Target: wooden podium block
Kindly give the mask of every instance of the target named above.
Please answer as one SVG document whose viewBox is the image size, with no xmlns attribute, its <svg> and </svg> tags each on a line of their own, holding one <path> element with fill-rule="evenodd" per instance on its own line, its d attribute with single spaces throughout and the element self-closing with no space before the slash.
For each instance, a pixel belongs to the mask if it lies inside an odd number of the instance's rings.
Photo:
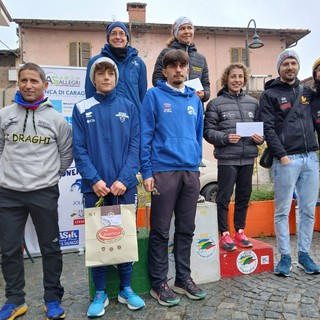
<svg viewBox="0 0 320 320">
<path fill-rule="evenodd" d="M 237 250 L 232 252 L 228 252 L 220 248 L 220 269 L 222 278 L 252 274 L 268 271 L 272 271 L 274 268 L 273 247 L 272 246 L 257 240 L 249 238 L 253 245 L 253 248 L 242 248 L 237 245 Z"/>
<path fill-rule="evenodd" d="M 194 233 L 193 242 L 191 248 L 191 255 L 190 259 L 191 267 L 191 276 L 196 284 L 202 284 L 220 280 L 219 246 L 219 241 L 217 219 L 217 211 L 216 204 L 211 202 L 206 202 L 202 203 L 198 203 L 195 221 L 196 227 Z M 173 252 L 174 248 L 173 242 L 174 236 L 174 217 L 171 222 L 171 225 L 169 233 L 169 241 L 168 252 L 169 266 L 168 279 L 173 278 L 168 282 L 170 286 L 173 285 L 175 277 L 175 265 Z"/>
</svg>

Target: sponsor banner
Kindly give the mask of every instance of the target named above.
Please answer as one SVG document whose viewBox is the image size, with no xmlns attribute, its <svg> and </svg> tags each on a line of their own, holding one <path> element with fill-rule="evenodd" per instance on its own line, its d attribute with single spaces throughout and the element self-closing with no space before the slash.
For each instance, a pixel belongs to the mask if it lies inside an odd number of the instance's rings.
<svg viewBox="0 0 320 320">
<path fill-rule="evenodd" d="M 60 231 L 60 245 L 61 247 L 78 246 L 79 244 L 79 230 L 69 230 L 67 231 Z"/>
</svg>

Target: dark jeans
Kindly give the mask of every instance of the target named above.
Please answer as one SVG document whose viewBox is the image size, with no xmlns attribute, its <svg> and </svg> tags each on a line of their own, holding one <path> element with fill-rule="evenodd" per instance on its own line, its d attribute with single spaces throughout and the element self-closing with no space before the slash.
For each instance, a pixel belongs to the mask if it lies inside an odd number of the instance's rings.
<svg viewBox="0 0 320 320">
<path fill-rule="evenodd" d="M 228 165 L 218 165 L 218 189 L 216 203 L 217 203 L 218 223 L 219 232 L 222 233 L 229 230 L 228 221 L 228 208 L 234 187 L 235 185 L 235 199 L 234 220 L 234 224 L 236 231 L 245 228 L 246 218 L 249 200 L 252 190 L 252 183 L 253 165 L 236 166 Z"/>
<path fill-rule="evenodd" d="M 64 290 L 60 283 L 60 279 L 63 264 L 59 241 L 58 210 L 57 212 L 59 193 L 58 185 L 36 191 L 22 192 L 0 188 L 0 245 L 2 253 L 2 262 L 1 266 L 6 285 L 5 291 L 6 293 L 7 303 L 20 304 L 25 303 L 25 294 L 24 290 L 25 284 L 22 246 L 25 227 L 28 216 L 30 213 L 37 235 L 40 249 L 42 256 L 43 274 L 44 296 L 45 302 L 58 301 L 60 302 L 64 292 Z"/>
<path fill-rule="evenodd" d="M 123 196 L 116 197 L 111 194 L 107 195 L 104 200 L 104 205 L 127 204 L 131 204 L 136 203 L 137 199 L 137 188 L 135 187 L 126 191 Z M 92 277 L 95 287 L 95 291 L 106 291 L 106 277 L 108 266 L 102 266 L 98 267 L 92 267 Z M 127 263 L 119 264 L 117 267 L 119 272 L 120 280 L 120 290 L 131 285 L 132 265 L 132 261 Z M 83 200 L 84 206 L 86 208 L 94 207 L 96 202 L 98 201 L 98 197 L 93 193 L 83 193 L 84 202 Z"/>
<path fill-rule="evenodd" d="M 158 192 L 152 195 L 150 225 L 151 227 L 149 239 L 149 251 L 148 255 L 149 261 L 149 276 L 152 288 L 157 288 L 163 283 L 167 281 L 168 265 L 168 251 L 169 229 L 173 213 L 174 211 L 175 217 L 174 251 L 176 274 L 176 281 L 180 282 L 189 278 L 191 273 L 190 266 L 190 254 L 193 235 L 195 228 L 195 218 L 197 202 L 200 187 L 199 176 L 199 172 L 189 171 L 171 171 L 169 172 L 157 172 L 153 174 L 155 181 L 155 187 Z"/>
</svg>

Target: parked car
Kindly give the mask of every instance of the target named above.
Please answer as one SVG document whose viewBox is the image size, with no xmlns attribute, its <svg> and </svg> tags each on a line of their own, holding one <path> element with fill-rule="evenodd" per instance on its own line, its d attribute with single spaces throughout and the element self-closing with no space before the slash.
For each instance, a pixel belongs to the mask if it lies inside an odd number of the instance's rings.
<svg viewBox="0 0 320 320">
<path fill-rule="evenodd" d="M 200 194 L 206 199 L 204 200 L 214 202 L 216 201 L 217 189 L 218 189 L 217 184 L 217 164 L 212 161 L 205 159 L 203 159 L 201 164 L 199 168 L 200 172 Z"/>
</svg>

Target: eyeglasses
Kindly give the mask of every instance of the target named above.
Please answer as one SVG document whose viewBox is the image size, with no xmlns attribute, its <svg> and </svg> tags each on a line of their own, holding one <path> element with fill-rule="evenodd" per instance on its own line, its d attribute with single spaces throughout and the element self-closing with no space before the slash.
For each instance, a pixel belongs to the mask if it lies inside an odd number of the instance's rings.
<svg viewBox="0 0 320 320">
<path fill-rule="evenodd" d="M 113 31 L 115 32 L 111 32 L 110 35 L 112 37 L 118 37 L 118 36 L 122 38 L 122 37 L 126 37 L 126 36 L 125 32 L 119 32 Z"/>
</svg>

